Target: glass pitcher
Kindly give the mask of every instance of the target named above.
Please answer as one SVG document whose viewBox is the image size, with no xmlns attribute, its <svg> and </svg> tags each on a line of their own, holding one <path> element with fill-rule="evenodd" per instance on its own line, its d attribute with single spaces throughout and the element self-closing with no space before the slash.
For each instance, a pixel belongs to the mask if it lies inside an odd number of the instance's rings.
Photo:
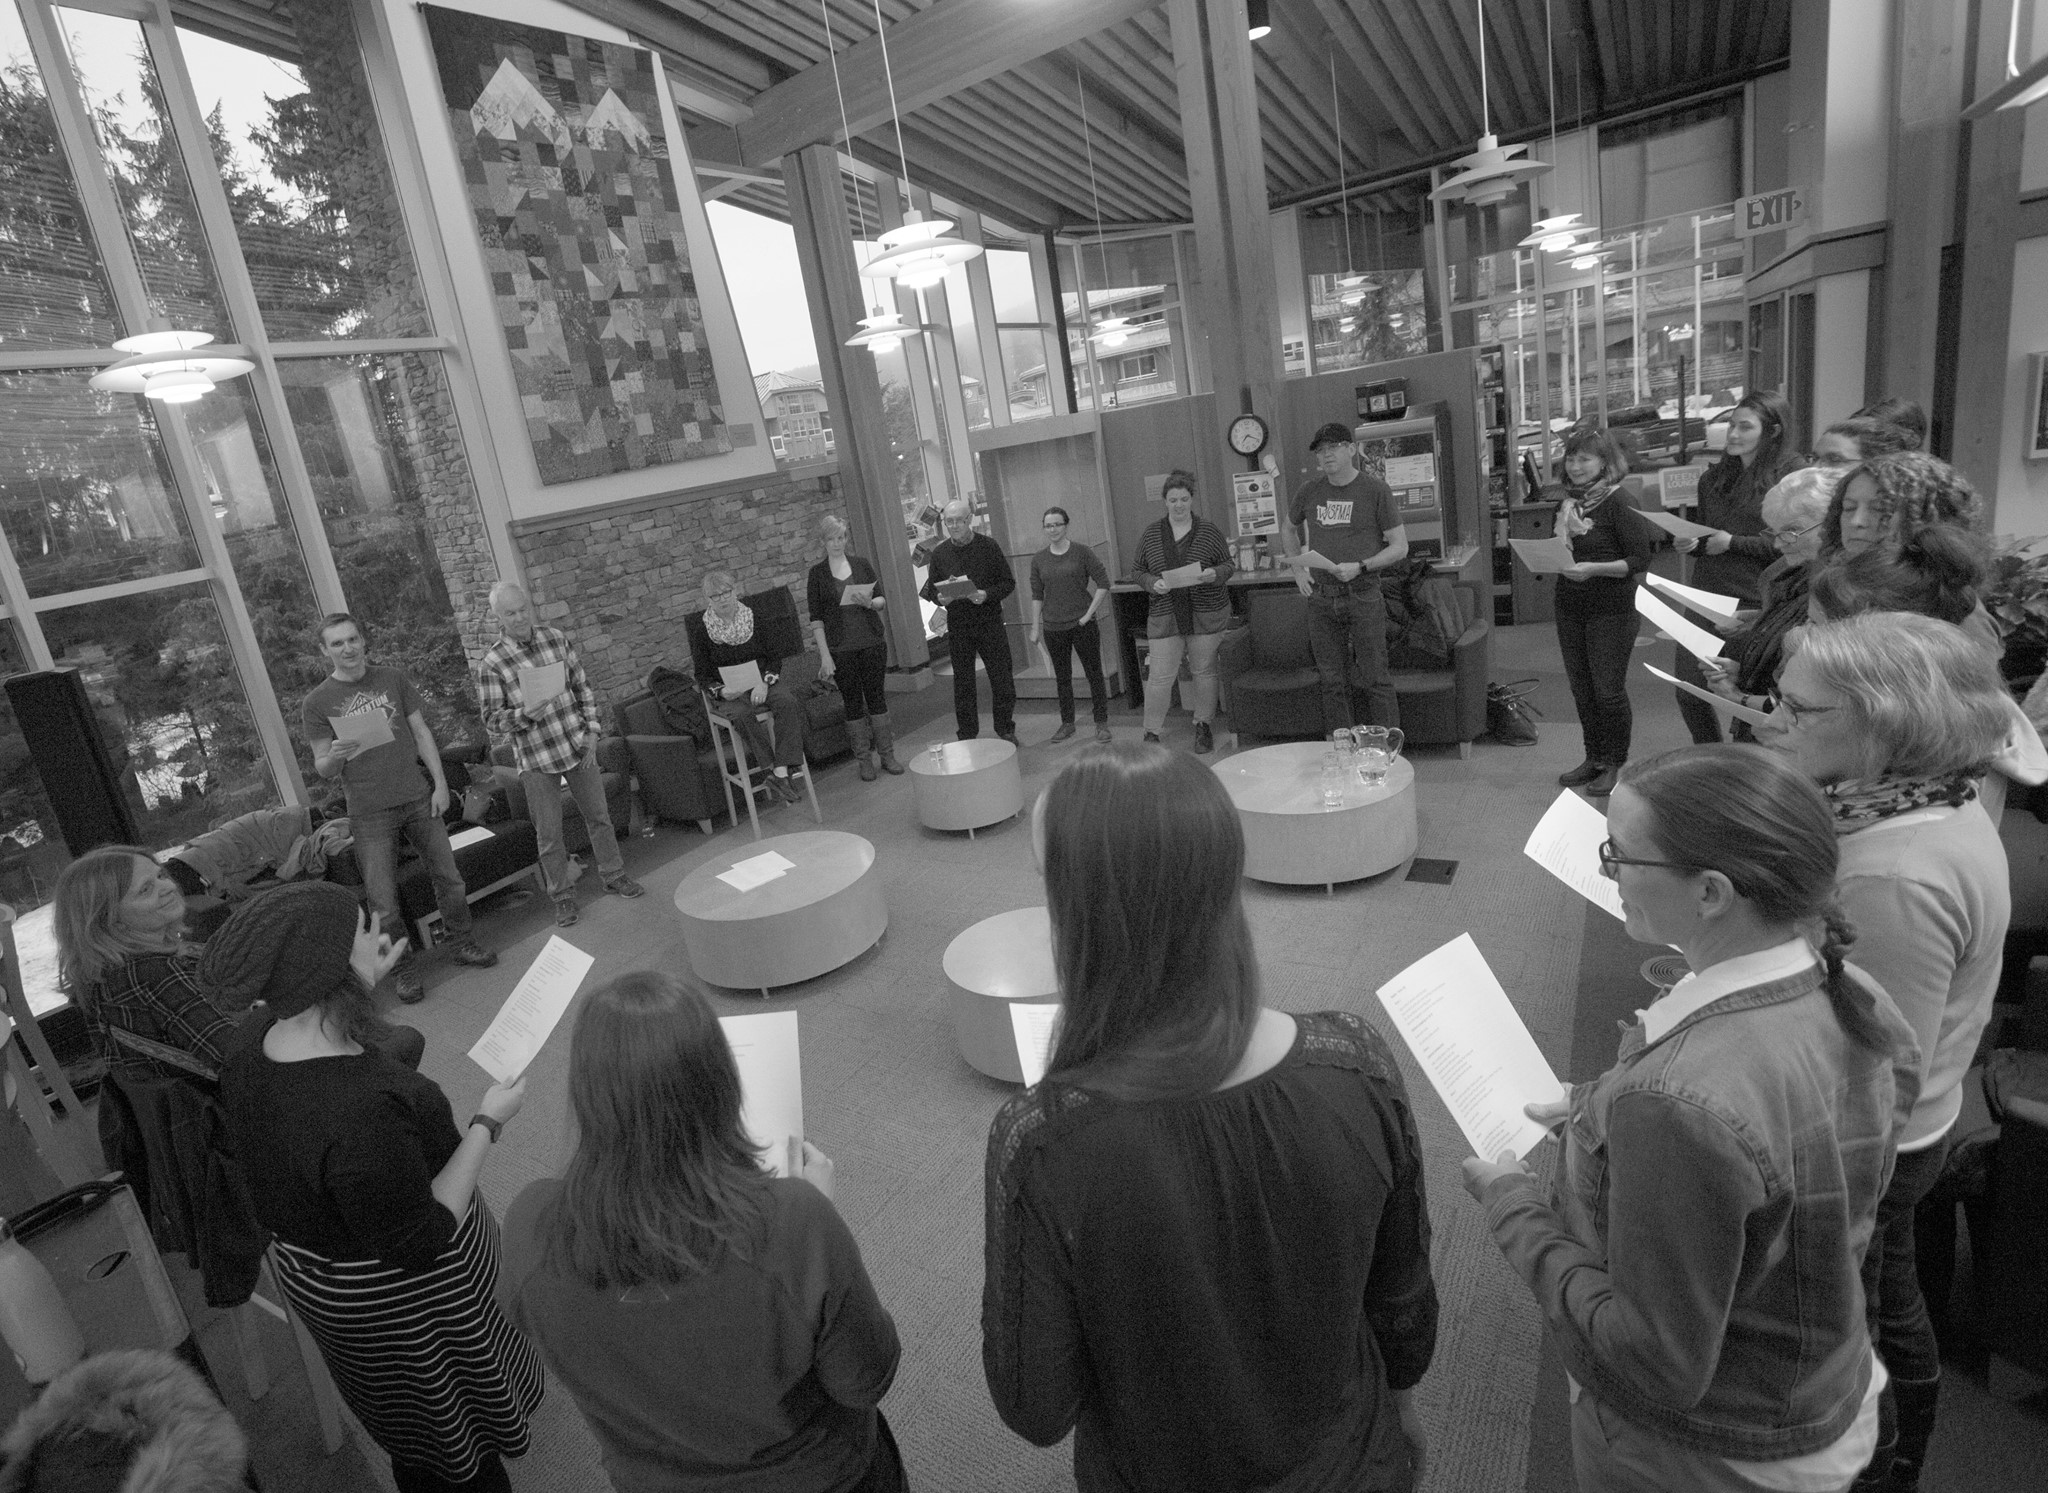
<svg viewBox="0 0 2048 1493">
<path fill-rule="evenodd" d="M 1391 765 L 1398 758 L 1405 738 L 1401 729 L 1367 725 L 1354 728 L 1354 733 L 1359 780 L 1368 788 L 1376 789 L 1384 786 Z"/>
</svg>

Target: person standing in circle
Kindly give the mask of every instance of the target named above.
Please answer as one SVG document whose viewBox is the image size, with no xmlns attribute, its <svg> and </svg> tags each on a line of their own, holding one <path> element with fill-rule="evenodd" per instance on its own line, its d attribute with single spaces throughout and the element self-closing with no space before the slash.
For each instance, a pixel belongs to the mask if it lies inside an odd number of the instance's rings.
<svg viewBox="0 0 2048 1493">
<path fill-rule="evenodd" d="M 812 566 L 807 577 L 806 600 L 819 661 L 818 678 L 838 681 L 861 780 L 875 781 L 878 769 L 897 776 L 905 770 L 895 759 L 884 684 L 887 662 L 887 642 L 880 620 L 886 605 L 879 576 L 869 560 L 848 553 L 849 525 L 835 514 L 827 514 L 819 521 L 827 556 Z M 849 587 L 867 587 L 865 596 L 846 597 Z"/>
<path fill-rule="evenodd" d="M 1399 706 L 1387 663 L 1387 614 L 1378 574 L 1405 561 L 1409 546 L 1393 493 L 1383 480 L 1358 468 L 1356 443 L 1349 427 L 1333 421 L 1317 429 L 1310 446 L 1320 474 L 1296 490 L 1280 537 L 1289 559 L 1313 553 L 1320 559 L 1297 561 L 1296 581 L 1309 600 L 1309 642 L 1322 689 L 1325 732 L 1356 724 L 1351 700 L 1354 688 L 1365 694 L 1367 723 L 1392 728 L 1399 726 Z"/>
<path fill-rule="evenodd" d="M 1109 605 L 1110 583 L 1105 567 L 1091 547 L 1068 538 L 1070 516 L 1063 507 L 1047 507 L 1041 521 L 1048 545 L 1032 559 L 1030 582 L 1033 618 L 1029 641 L 1046 646 L 1056 686 L 1061 723 L 1051 740 L 1055 745 L 1075 735 L 1076 704 L 1072 682 L 1072 660 L 1077 651 L 1089 685 L 1096 741 L 1109 743 L 1107 687 L 1101 660 L 1100 631 L 1094 617 Z"/>
<path fill-rule="evenodd" d="M 1016 744 L 1013 663 L 1001 608 L 1017 585 L 1008 557 L 994 540 L 973 530 L 970 504 L 956 499 L 945 506 L 941 520 L 947 537 L 932 550 L 923 598 L 946 609 L 958 739 L 965 741 L 979 736 L 979 696 L 975 676 L 977 657 L 988 672 L 996 737 Z M 948 601 L 937 592 L 940 582 L 963 577 L 975 588 Z"/>
<path fill-rule="evenodd" d="M 1132 569 L 1135 581 L 1150 595 L 1147 630 L 1150 647 L 1144 694 L 1144 740 L 1156 743 L 1163 728 L 1183 656 L 1193 676 L 1188 702 L 1195 726 L 1194 752 L 1204 755 L 1213 749 L 1212 723 L 1217 701 L 1216 656 L 1232 615 L 1225 583 L 1234 570 L 1228 541 L 1216 525 L 1193 512 L 1195 478 L 1183 469 L 1168 474 L 1161 491 L 1167 514 L 1143 530 Z M 1177 584 L 1168 573 L 1181 572 L 1183 579 Z"/>
</svg>

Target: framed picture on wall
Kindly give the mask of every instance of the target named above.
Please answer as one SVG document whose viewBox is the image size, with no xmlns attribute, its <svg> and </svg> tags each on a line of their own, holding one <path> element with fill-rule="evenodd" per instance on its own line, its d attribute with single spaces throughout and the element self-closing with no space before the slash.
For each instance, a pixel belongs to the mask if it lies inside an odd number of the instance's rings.
<svg viewBox="0 0 2048 1493">
<path fill-rule="evenodd" d="M 2038 352 L 2030 355 L 2028 388 L 2029 410 L 2025 428 L 2027 442 L 2026 457 L 2030 460 L 2048 460 L 2048 396 L 2048 390 L 2044 390 L 2044 381 L 2048 381 L 2048 353 Z"/>
</svg>

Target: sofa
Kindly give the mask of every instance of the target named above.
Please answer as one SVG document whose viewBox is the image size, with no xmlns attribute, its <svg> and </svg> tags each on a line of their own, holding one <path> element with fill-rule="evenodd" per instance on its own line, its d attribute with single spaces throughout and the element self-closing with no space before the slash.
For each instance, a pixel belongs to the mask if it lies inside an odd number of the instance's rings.
<svg viewBox="0 0 2048 1493">
<path fill-rule="evenodd" d="M 1320 737 L 1326 733 L 1319 682 L 1308 639 L 1308 599 L 1291 587 L 1257 588 L 1246 599 L 1246 625 L 1227 633 L 1218 651 L 1218 671 L 1232 728 L 1242 735 L 1269 737 Z M 1439 669 L 1393 668 L 1390 675 L 1399 699 L 1401 725 L 1407 745 L 1456 745 L 1465 757 L 1473 741 L 1485 733 L 1491 633 L 1490 600 L 1476 583 L 1462 582 L 1453 587 L 1462 626 L 1447 666 Z M 1364 720 L 1362 695 L 1354 695 L 1354 719 Z"/>
<path fill-rule="evenodd" d="M 835 685 L 817 678 L 817 654 L 809 645 L 792 596 L 785 588 L 777 587 L 743 596 L 742 603 L 753 611 L 760 636 L 783 658 L 782 677 L 803 702 L 805 715 L 804 755 L 813 764 L 847 755 L 852 751 L 852 735 L 846 723 L 844 700 Z M 685 632 L 691 648 L 693 674 L 700 680 L 717 680 L 717 671 L 709 662 L 709 640 L 703 624 L 703 613 L 700 609 L 685 616 Z"/>
</svg>

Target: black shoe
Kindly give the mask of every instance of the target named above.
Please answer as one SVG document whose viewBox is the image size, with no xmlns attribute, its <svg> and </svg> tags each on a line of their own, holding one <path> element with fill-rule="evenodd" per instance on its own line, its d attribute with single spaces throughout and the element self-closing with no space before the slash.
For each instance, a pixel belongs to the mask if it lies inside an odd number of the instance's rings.
<svg viewBox="0 0 2048 1493">
<path fill-rule="evenodd" d="M 1577 787 L 1592 781 L 1603 771 L 1603 765 L 1588 758 L 1576 767 L 1565 773 L 1559 775 L 1557 781 L 1562 787 Z"/>
<path fill-rule="evenodd" d="M 1158 744 L 1160 741 L 1160 737 L 1158 733 L 1149 730 L 1143 733 L 1143 742 Z"/>
<path fill-rule="evenodd" d="M 498 953 L 483 948 L 472 939 L 463 940 L 452 947 L 450 954 L 457 963 L 474 968 L 490 968 L 498 963 Z"/>
<path fill-rule="evenodd" d="M 425 990 L 416 968 L 409 962 L 393 971 L 390 977 L 392 986 L 400 1001 L 406 1004 L 416 1004 L 424 1000 Z"/>
<path fill-rule="evenodd" d="M 1619 768 L 1615 766 L 1602 766 L 1597 775 L 1585 784 L 1585 794 L 1590 797 L 1606 797 L 1611 794 L 1617 783 Z"/>
<path fill-rule="evenodd" d="M 1114 739 L 1109 726 L 1105 723 L 1098 723 L 1095 728 L 1095 740 L 1102 744 L 1112 744 Z"/>
<path fill-rule="evenodd" d="M 605 880 L 605 886 L 608 891 L 624 899 L 636 899 L 644 895 L 644 888 L 635 879 L 622 872 L 618 876 Z"/>
<path fill-rule="evenodd" d="M 1194 754 L 1206 754 L 1213 750 L 1213 737 L 1210 722 L 1196 722 L 1195 727 L 1195 743 L 1193 748 Z"/>
<path fill-rule="evenodd" d="M 771 774 L 766 781 L 767 789 L 770 797 L 781 804 L 792 805 L 801 802 L 801 794 L 790 776 Z"/>
<path fill-rule="evenodd" d="M 1050 739 L 1050 744 L 1058 744 L 1070 739 L 1075 735 L 1076 729 L 1075 724 L 1071 721 L 1064 721 Z"/>
<path fill-rule="evenodd" d="M 1014 727 L 1006 729 L 998 729 L 995 734 L 1000 739 L 1008 742 L 1015 747 L 1019 745 L 1017 734 Z"/>
<path fill-rule="evenodd" d="M 579 906 L 573 895 L 554 898 L 554 918 L 556 926 L 565 928 L 575 925 L 579 919 Z"/>
</svg>

